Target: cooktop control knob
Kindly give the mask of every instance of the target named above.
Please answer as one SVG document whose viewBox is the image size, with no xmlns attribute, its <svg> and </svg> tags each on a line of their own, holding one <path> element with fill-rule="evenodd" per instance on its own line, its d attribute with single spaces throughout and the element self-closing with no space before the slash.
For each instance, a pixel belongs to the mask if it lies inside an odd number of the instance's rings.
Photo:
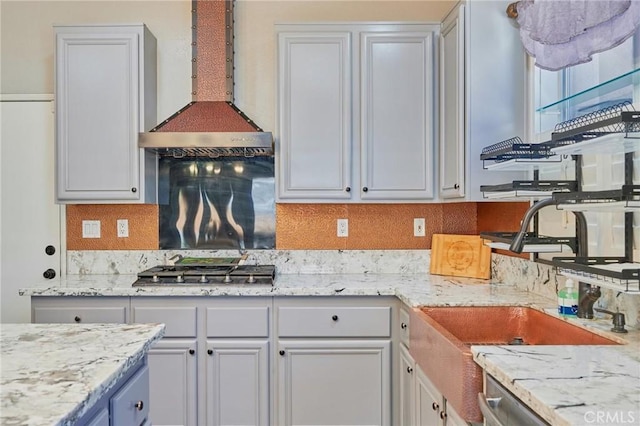
<svg viewBox="0 0 640 426">
<path fill-rule="evenodd" d="M 179 283 L 184 283 L 184 279 L 183 275 L 179 275 L 177 276 L 176 277 L 176 282 Z"/>
<path fill-rule="evenodd" d="M 256 281 L 256 280 L 253 274 L 250 274 L 247 280 L 247 283 L 255 283 Z"/>
<path fill-rule="evenodd" d="M 208 283 L 209 280 L 207 279 L 206 275 L 203 274 L 200 279 L 200 283 Z"/>
<path fill-rule="evenodd" d="M 226 274 L 224 279 L 223 280 L 224 283 L 231 283 L 232 281 L 232 280 L 229 274 Z"/>
<path fill-rule="evenodd" d="M 160 280 L 158 276 L 159 275 L 153 275 L 152 280 L 152 282 L 157 283 L 160 281 Z"/>
</svg>

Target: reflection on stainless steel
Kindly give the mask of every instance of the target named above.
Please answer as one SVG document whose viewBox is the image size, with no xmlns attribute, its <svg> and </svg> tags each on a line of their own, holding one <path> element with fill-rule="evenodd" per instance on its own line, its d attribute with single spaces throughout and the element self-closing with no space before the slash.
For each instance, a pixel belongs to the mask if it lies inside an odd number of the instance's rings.
<svg viewBox="0 0 640 426">
<path fill-rule="evenodd" d="M 275 186 L 273 158 L 264 157 L 248 158 L 227 157 L 215 159 L 204 158 L 184 159 L 164 158 L 160 159 L 160 249 L 185 249 L 196 248 L 219 249 L 273 249 L 275 245 Z"/>
</svg>

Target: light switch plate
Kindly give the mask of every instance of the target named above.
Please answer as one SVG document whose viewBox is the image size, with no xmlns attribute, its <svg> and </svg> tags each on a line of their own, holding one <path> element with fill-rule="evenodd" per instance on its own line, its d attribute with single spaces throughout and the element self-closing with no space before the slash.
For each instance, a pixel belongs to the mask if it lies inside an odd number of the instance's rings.
<svg viewBox="0 0 640 426">
<path fill-rule="evenodd" d="M 98 220 L 82 220 L 82 238 L 101 238 L 101 222 Z"/>
</svg>

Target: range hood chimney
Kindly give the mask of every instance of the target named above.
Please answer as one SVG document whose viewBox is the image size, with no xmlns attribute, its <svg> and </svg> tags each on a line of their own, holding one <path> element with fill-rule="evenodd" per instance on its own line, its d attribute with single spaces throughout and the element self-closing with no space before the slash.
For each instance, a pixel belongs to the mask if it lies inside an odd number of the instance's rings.
<svg viewBox="0 0 640 426">
<path fill-rule="evenodd" d="M 139 148 L 154 149 L 160 156 L 187 157 L 252 156 L 273 156 L 273 138 L 271 132 L 265 132 L 237 108 L 233 103 L 234 48 L 233 37 L 233 1 L 223 0 L 192 0 L 192 52 L 192 102 L 149 131 L 139 134 Z"/>
</svg>

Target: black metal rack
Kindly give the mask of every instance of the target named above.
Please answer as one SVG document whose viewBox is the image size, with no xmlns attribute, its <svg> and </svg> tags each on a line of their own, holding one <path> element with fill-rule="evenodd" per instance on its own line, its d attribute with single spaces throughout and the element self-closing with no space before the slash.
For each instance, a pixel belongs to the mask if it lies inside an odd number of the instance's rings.
<svg viewBox="0 0 640 426">
<path fill-rule="evenodd" d="M 533 192 L 547 193 L 552 192 L 570 192 L 577 191 L 578 187 L 576 180 L 516 180 L 508 183 L 495 185 L 481 185 L 480 190 L 486 198 L 490 198 L 485 194 L 490 193 L 514 192 L 516 197 L 518 196 L 518 192 L 527 192 L 527 196 L 531 196 L 530 193 Z"/>
<path fill-rule="evenodd" d="M 525 247 L 528 245 L 567 245 L 575 254 L 577 247 L 577 241 L 575 237 L 555 237 L 540 235 L 535 232 L 527 232 L 524 237 Z M 481 238 L 495 242 L 510 244 L 515 236 L 517 232 L 483 232 L 479 234 Z"/>
<path fill-rule="evenodd" d="M 613 133 L 621 133 L 640 132 L 640 112 L 636 112 L 630 102 L 626 101 L 564 122 L 557 124 L 554 129 L 551 139 L 552 142 L 570 142 L 575 143 Z"/>
<path fill-rule="evenodd" d="M 576 181 L 540 181 L 538 169 L 534 171 L 534 181 L 516 181 L 500 185 L 484 186 L 480 189 L 485 192 L 532 190 L 551 192 L 551 198 L 557 207 L 576 211 L 613 206 L 624 212 L 625 241 L 624 243 L 625 253 L 623 257 L 588 257 L 582 249 L 577 257 L 555 257 L 550 261 L 538 258 L 534 253 L 534 261 L 553 265 L 559 272 L 596 285 L 603 285 L 629 292 L 640 292 L 640 263 L 633 262 L 633 209 L 640 210 L 640 185 L 633 185 L 633 153 L 625 149 L 624 174 L 625 182 L 620 189 L 601 191 L 581 191 L 581 173 L 582 155 L 575 153 L 571 155 L 576 162 Z M 525 144 L 517 137 L 484 148 L 481 157 L 485 168 L 485 161 L 499 162 L 515 159 L 525 159 L 529 161 L 537 159 L 547 159 L 554 155 L 553 148 L 571 145 L 580 146 L 580 142 L 596 143 L 595 138 L 616 133 L 635 138 L 640 136 L 628 134 L 640 131 L 640 112 L 635 112 L 630 102 L 624 102 L 556 125 L 550 141 L 539 144 Z M 576 253 L 578 245 L 586 244 L 573 237 L 570 242 L 563 238 L 546 237 L 538 234 L 537 215 L 534 219 L 534 232 L 525 234 L 524 244 L 566 244 Z M 483 238 L 508 244 L 513 240 L 515 233 L 480 233 Z"/>
</svg>

